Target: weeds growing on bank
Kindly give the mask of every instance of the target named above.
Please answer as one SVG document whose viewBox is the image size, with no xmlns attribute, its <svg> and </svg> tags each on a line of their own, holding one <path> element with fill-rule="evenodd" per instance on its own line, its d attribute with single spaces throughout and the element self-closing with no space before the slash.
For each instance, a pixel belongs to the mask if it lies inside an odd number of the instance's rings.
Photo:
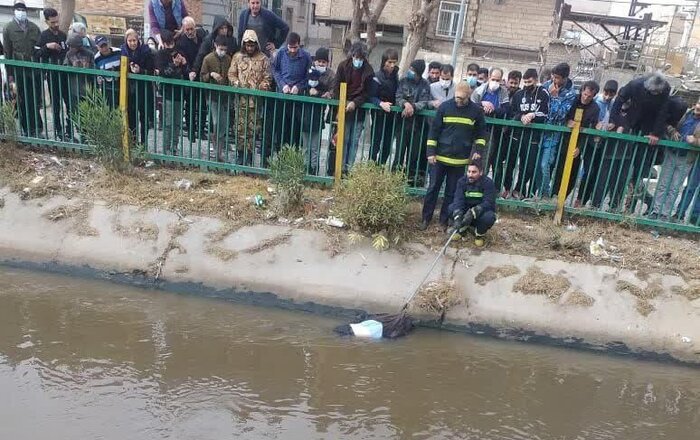
<svg viewBox="0 0 700 440">
<path fill-rule="evenodd" d="M 278 214 L 286 215 L 293 212 L 300 211 L 303 206 L 304 184 L 303 180 L 305 173 L 304 154 L 302 150 L 290 145 L 284 145 L 279 152 L 274 154 L 270 164 L 270 175 L 271 181 L 275 184 L 278 196 L 275 200 L 275 208 Z"/>
</svg>

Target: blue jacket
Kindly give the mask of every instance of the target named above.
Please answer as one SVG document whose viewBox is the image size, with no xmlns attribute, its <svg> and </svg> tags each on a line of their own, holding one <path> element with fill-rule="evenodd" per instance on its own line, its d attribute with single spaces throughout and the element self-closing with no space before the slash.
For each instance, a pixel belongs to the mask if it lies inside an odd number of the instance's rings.
<svg viewBox="0 0 700 440">
<path fill-rule="evenodd" d="M 549 106 L 549 111 L 546 122 L 547 124 L 563 126 L 567 119 L 567 115 L 577 97 L 577 93 L 573 88 L 573 82 L 568 78 L 566 83 L 559 91 L 558 96 L 555 97 L 550 95 Z M 544 132 L 542 140 L 542 148 L 556 148 L 561 137 L 561 132 Z M 552 83 L 551 79 L 542 85 L 542 89 L 549 90 Z"/>
<path fill-rule="evenodd" d="M 272 71 L 277 87 L 277 91 L 281 93 L 285 84 L 291 87 L 296 86 L 301 91 L 306 90 L 308 83 L 307 81 L 312 62 L 310 54 L 304 49 L 298 49 L 297 56 L 293 58 L 289 56 L 288 49 L 285 47 L 279 50 L 272 63 Z"/>
<path fill-rule="evenodd" d="M 265 32 L 268 38 L 268 42 L 273 42 L 276 48 L 280 48 L 285 41 L 289 32 L 289 27 L 282 19 L 272 12 L 264 8 L 261 8 L 260 13 L 264 26 Z M 249 16 L 250 16 L 250 8 L 242 10 L 239 16 L 238 33 L 238 42 L 242 42 L 243 34 L 247 28 Z M 265 47 L 260 49 L 266 53 Z"/>
<path fill-rule="evenodd" d="M 599 122 L 609 123 L 612 122 L 610 117 L 612 108 L 614 103 L 614 99 L 607 102 L 603 99 L 602 94 L 596 97 L 595 101 L 599 108 Z"/>
<path fill-rule="evenodd" d="M 151 0 L 149 4 L 149 15 L 151 27 L 151 32 L 154 34 L 159 34 L 161 30 L 166 28 L 166 19 L 165 10 L 160 0 Z M 173 16 L 177 24 L 178 30 L 181 26 L 183 17 L 188 15 L 184 3 L 180 0 L 173 0 L 172 7 Z"/>
</svg>

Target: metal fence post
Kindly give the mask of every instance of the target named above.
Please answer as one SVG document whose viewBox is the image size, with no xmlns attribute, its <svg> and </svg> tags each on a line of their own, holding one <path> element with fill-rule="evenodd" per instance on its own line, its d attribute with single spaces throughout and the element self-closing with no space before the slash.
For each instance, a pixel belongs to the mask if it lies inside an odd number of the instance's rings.
<svg viewBox="0 0 700 440">
<path fill-rule="evenodd" d="M 567 149 L 565 163 L 560 186 L 558 192 L 558 196 L 556 212 L 554 218 L 554 222 L 557 226 L 561 224 L 565 202 L 567 195 L 567 189 L 571 178 L 576 179 L 576 176 L 571 176 L 574 157 L 574 152 L 577 147 L 583 113 L 583 109 L 577 109 L 574 118 L 574 128 L 573 126 Z"/>
<path fill-rule="evenodd" d="M 128 115 L 128 92 L 127 88 L 128 60 L 127 56 L 121 56 L 120 65 L 119 88 L 119 107 L 122 114 L 122 139 L 124 159 L 127 163 L 130 159 Z"/>
<path fill-rule="evenodd" d="M 335 166 L 334 179 L 336 184 L 341 183 L 343 161 L 345 126 L 347 95 L 347 83 L 340 83 L 340 91 L 337 120 L 338 124 L 337 132 L 336 149 Z"/>
</svg>

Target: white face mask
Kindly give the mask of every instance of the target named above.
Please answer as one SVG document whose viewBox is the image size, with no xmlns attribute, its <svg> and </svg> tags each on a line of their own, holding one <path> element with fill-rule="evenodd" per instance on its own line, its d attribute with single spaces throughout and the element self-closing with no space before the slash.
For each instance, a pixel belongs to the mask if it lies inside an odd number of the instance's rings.
<svg viewBox="0 0 700 440">
<path fill-rule="evenodd" d="M 452 80 L 446 80 L 440 79 L 439 82 L 440 86 L 445 89 L 449 88 L 451 86 L 452 82 Z"/>
<path fill-rule="evenodd" d="M 319 82 L 318 80 L 308 80 L 308 85 L 313 88 L 314 88 L 318 86 Z"/>
<path fill-rule="evenodd" d="M 216 53 L 219 58 L 220 56 L 220 58 L 225 56 L 227 52 L 226 49 L 216 49 Z"/>
<path fill-rule="evenodd" d="M 322 74 L 326 72 L 327 68 L 326 66 L 315 66 L 315 68 L 318 72 Z"/>
<path fill-rule="evenodd" d="M 493 92 L 497 90 L 500 86 L 500 83 L 496 81 L 489 81 L 489 83 L 488 87 L 491 92 Z"/>
<path fill-rule="evenodd" d="M 15 18 L 19 21 L 25 21 L 27 18 L 27 12 L 22 10 L 15 10 L 14 13 Z"/>
</svg>

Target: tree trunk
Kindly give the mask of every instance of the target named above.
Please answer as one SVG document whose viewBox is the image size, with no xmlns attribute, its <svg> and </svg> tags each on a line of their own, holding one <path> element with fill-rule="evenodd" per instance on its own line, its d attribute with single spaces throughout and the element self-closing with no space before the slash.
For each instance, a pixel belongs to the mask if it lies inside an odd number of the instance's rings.
<svg viewBox="0 0 700 440">
<path fill-rule="evenodd" d="M 369 54 L 377 46 L 377 39 L 376 34 L 378 21 L 388 1 L 389 0 L 366 0 L 362 0 L 362 6 L 364 13 L 367 18 L 367 42 Z M 370 9 L 370 2 L 374 3 L 374 10 Z"/>
<path fill-rule="evenodd" d="M 59 27 L 63 32 L 67 32 L 68 29 L 73 21 L 73 16 L 75 12 L 76 0 L 61 0 L 60 9 L 60 18 Z"/>
<path fill-rule="evenodd" d="M 410 64 L 415 58 L 426 36 L 432 14 L 438 3 L 438 0 L 421 0 L 418 7 L 418 0 L 414 0 L 414 9 L 408 23 L 408 34 L 400 65 L 400 72 L 403 74 L 408 68 Z"/>
<path fill-rule="evenodd" d="M 351 44 L 360 41 L 360 35 L 362 20 L 364 13 L 362 6 L 362 0 L 352 0 L 353 7 L 353 11 L 350 28 L 346 35 L 344 49 L 347 52 L 349 49 Z"/>
</svg>

